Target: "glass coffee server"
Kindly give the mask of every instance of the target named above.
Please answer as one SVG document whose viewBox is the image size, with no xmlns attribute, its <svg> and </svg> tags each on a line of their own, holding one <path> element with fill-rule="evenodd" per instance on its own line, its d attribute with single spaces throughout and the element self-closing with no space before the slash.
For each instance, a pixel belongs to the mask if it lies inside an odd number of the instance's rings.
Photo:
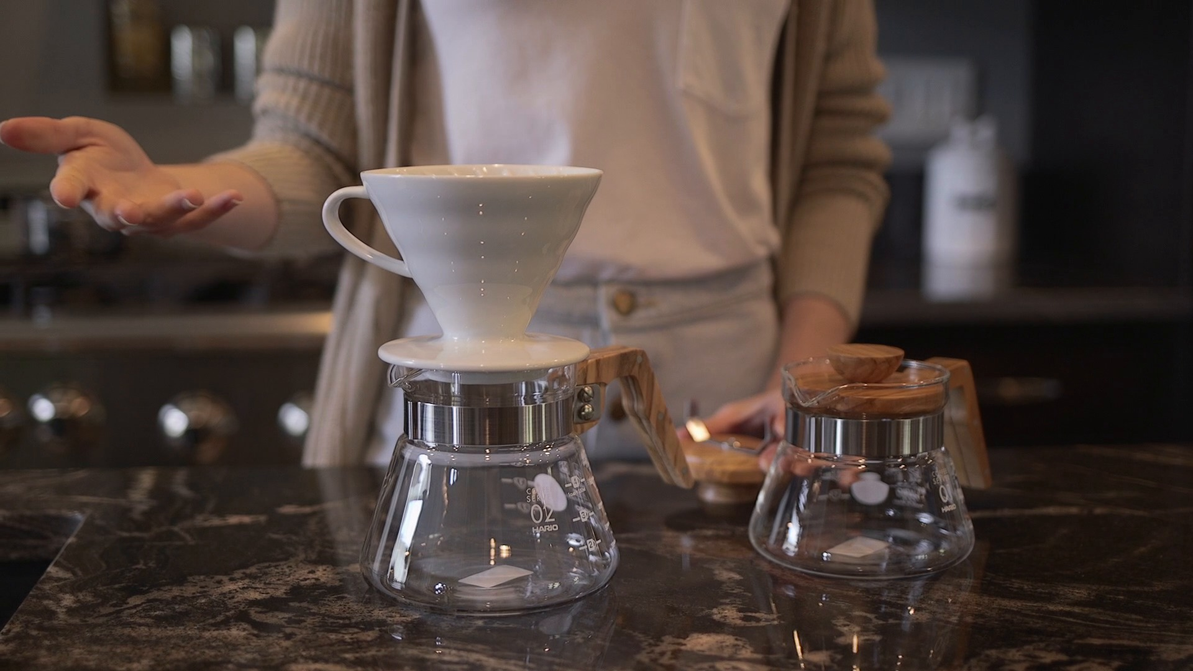
<svg viewBox="0 0 1193 671">
<path fill-rule="evenodd" d="M 571 167 L 480 165 L 400 168 L 362 172 L 363 187 L 348 187 L 333 194 L 324 206 L 324 221 L 332 235 L 351 252 L 390 271 L 414 278 L 445 333 L 439 336 L 418 336 L 391 341 L 380 347 L 379 356 L 390 365 L 390 384 L 401 391 L 405 420 L 361 555 L 362 572 L 377 591 L 404 602 L 447 613 L 508 614 L 547 608 L 588 595 L 606 585 L 618 565 L 618 551 L 579 435 L 599 419 L 604 387 L 615 379 L 621 383 L 627 408 L 665 482 L 687 486 L 693 482 L 646 355 L 638 348 L 610 347 L 592 351 L 582 343 L 562 337 L 525 332 L 545 288 L 558 269 L 600 179 L 601 171 Z M 339 223 L 338 207 L 345 198 L 371 199 L 403 259 L 392 258 L 364 244 Z"/>
<path fill-rule="evenodd" d="M 903 351 L 887 346 L 851 344 L 831 348 L 828 357 L 791 363 L 783 372 L 788 409 L 787 436 L 777 450 L 750 521 L 749 538 L 761 555 L 786 567 L 813 574 L 859 578 L 884 578 L 910 576 L 940 571 L 964 559 L 974 547 L 974 533 L 960 484 L 988 486 L 989 472 L 969 364 L 957 359 L 903 360 Z"/>
</svg>

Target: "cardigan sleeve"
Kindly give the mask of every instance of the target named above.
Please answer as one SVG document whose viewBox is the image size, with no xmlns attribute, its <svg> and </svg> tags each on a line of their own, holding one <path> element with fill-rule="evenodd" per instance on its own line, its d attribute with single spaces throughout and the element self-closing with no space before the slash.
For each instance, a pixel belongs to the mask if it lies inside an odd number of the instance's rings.
<svg viewBox="0 0 1193 671">
<path fill-rule="evenodd" d="M 278 206 L 279 224 L 273 239 L 259 255 L 287 257 L 305 257 L 340 249 L 326 233 L 321 220 L 321 204 L 334 189 L 356 182 L 353 166 L 357 164 L 356 130 L 353 103 L 352 45 L 352 9 L 350 0 L 277 0 L 273 27 L 264 50 L 262 72 L 258 79 L 253 108 L 253 135 L 247 145 L 210 157 L 208 161 L 235 161 L 257 172 L 269 186 Z"/>
<path fill-rule="evenodd" d="M 837 0 L 827 18 L 827 37 L 805 155 L 779 261 L 779 298 L 782 305 L 797 294 L 818 294 L 835 301 L 855 327 L 860 313 L 873 234 L 881 220 L 889 194 L 883 174 L 891 159 L 888 147 L 872 133 L 889 115 L 888 105 L 875 91 L 885 72 L 876 54 L 877 30 L 873 7 L 868 0 Z"/>
</svg>

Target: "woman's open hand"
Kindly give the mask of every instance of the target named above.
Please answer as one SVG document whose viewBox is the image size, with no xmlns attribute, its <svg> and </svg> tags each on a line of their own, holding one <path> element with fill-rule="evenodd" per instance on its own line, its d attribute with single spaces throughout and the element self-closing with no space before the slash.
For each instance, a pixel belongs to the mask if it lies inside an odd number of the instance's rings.
<svg viewBox="0 0 1193 671">
<path fill-rule="evenodd" d="M 42 117 L 12 118 L 0 124 L 0 142 L 26 152 L 58 155 L 59 167 L 50 185 L 50 193 L 58 204 L 67 208 L 82 207 L 105 229 L 131 234 L 141 233 L 167 237 L 204 228 L 239 204 L 243 197 L 237 190 L 226 190 L 206 198 L 199 189 L 184 187 L 173 173 L 151 161 L 139 144 L 124 130 L 112 123 L 81 117 L 69 117 L 60 120 Z"/>
</svg>

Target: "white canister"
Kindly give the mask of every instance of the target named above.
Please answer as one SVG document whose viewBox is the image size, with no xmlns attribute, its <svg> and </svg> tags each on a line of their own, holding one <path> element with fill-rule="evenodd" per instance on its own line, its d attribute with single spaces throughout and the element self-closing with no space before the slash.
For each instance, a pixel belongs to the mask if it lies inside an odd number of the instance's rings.
<svg viewBox="0 0 1193 671">
<path fill-rule="evenodd" d="M 991 117 L 982 117 L 974 121 L 958 121 L 952 126 L 949 138 L 932 149 L 928 154 L 925 179 L 923 253 L 926 264 L 938 266 L 964 266 L 1008 264 L 1014 259 L 1017 246 L 1016 220 L 1017 214 L 1017 193 L 1013 163 L 997 144 L 997 124 Z"/>
</svg>

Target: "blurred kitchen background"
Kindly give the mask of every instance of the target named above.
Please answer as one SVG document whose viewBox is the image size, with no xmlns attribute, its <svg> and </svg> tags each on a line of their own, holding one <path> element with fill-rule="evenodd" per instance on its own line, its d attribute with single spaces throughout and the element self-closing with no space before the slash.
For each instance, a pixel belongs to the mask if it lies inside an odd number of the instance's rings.
<svg viewBox="0 0 1193 671">
<path fill-rule="evenodd" d="M 913 358 L 948 356 L 970 359 L 977 377 L 987 437 L 992 446 L 1193 440 L 1193 157 L 1190 94 L 1193 57 L 1193 5 L 1183 0 L 1136 4 L 1078 0 L 879 0 L 880 50 L 891 74 L 883 88 L 896 112 L 883 133 L 894 150 L 891 205 L 875 245 L 868 298 L 858 339 L 899 345 Z M 47 202 L 43 193 L 55 161 L 0 149 L 0 467 L 193 463 L 271 464 L 297 461 L 339 257 L 296 263 L 239 258 L 198 247 L 111 235 Z M 273 0 L 0 0 L 0 117 L 85 115 L 105 119 L 129 129 L 157 162 L 189 162 L 243 141 L 251 130 L 247 88 L 271 20 Z"/>
</svg>

